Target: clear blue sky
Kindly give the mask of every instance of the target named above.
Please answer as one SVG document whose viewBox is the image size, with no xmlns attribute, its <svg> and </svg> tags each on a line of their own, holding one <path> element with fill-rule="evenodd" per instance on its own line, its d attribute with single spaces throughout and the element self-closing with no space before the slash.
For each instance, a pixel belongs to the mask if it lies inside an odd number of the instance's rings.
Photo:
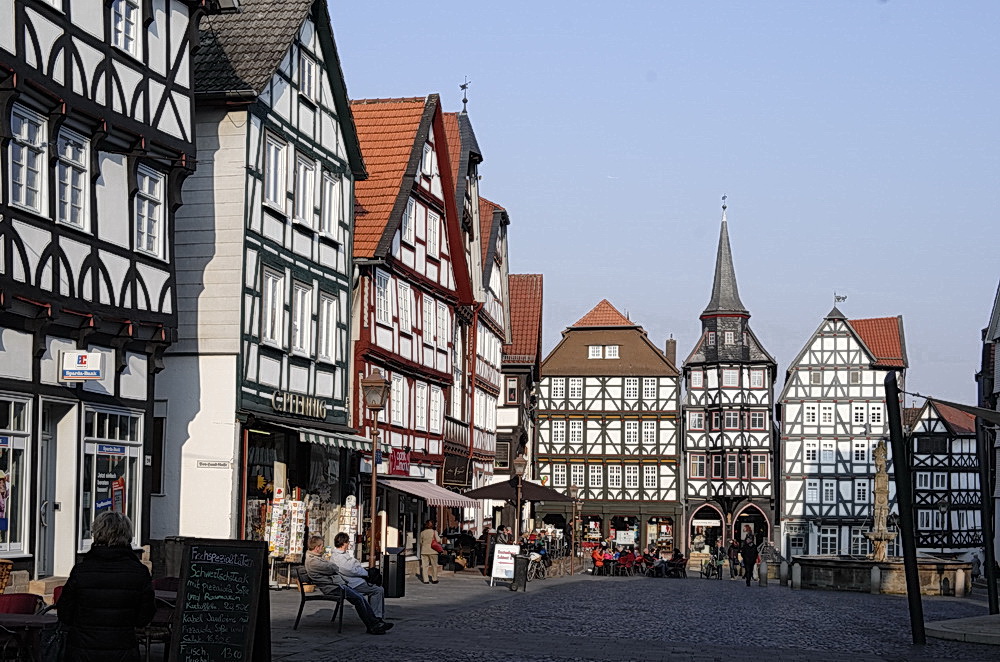
<svg viewBox="0 0 1000 662">
<path fill-rule="evenodd" d="M 621 2 L 347 2 L 329 1 L 349 94 L 354 98 L 441 94 L 447 110 L 461 109 L 460 83 L 469 76 L 469 113 L 485 157 L 481 193 L 510 211 L 510 272 L 545 274 L 544 351 L 551 351 L 563 331 L 605 297 L 643 327 L 658 346 L 672 333 L 683 361 L 700 333 L 698 317 L 709 300 L 723 194 L 728 194 L 730 233 L 741 297 L 753 315 L 750 323 L 783 372 L 831 307 L 834 290 L 850 298 L 839 307 L 851 318 L 903 315 L 909 360 L 908 390 L 974 403 L 981 329 L 986 325 L 1000 276 L 996 193 L 1000 176 L 999 2 L 917 0 Z"/>
</svg>

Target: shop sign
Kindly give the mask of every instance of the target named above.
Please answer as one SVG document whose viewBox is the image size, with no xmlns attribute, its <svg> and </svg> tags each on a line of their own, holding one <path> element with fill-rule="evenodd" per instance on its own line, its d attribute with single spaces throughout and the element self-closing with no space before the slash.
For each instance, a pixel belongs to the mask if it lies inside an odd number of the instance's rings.
<svg viewBox="0 0 1000 662">
<path fill-rule="evenodd" d="M 470 478 L 469 469 L 471 462 L 470 458 L 446 454 L 444 457 L 444 475 L 442 481 L 443 485 L 466 487 L 470 486 Z"/>
<path fill-rule="evenodd" d="M 126 455 L 126 447 L 121 445 L 102 444 L 98 444 L 98 454 L 115 455 Z"/>
<path fill-rule="evenodd" d="M 230 461 L 222 460 L 197 460 L 197 468 L 212 468 L 229 469 L 231 465 Z"/>
<path fill-rule="evenodd" d="M 103 357 L 102 352 L 62 352 L 62 356 L 60 376 L 60 381 L 85 381 L 100 380 L 104 378 Z"/>
<path fill-rule="evenodd" d="M 514 556 L 518 554 L 520 550 L 520 545 L 504 544 L 498 544 L 493 546 L 494 554 L 491 577 L 491 586 L 494 578 L 505 579 L 509 580 L 514 578 Z"/>
<path fill-rule="evenodd" d="M 391 452 L 389 460 L 389 471 L 390 475 L 396 475 L 409 476 L 410 472 L 410 454 L 408 450 L 394 448 Z"/>
<path fill-rule="evenodd" d="M 0 436 L 0 448 L 6 448 L 10 447 L 10 437 L 8 436 Z"/>
<path fill-rule="evenodd" d="M 693 519 L 692 522 L 692 526 L 702 526 L 713 527 L 720 526 L 720 521 L 716 519 Z"/>
<path fill-rule="evenodd" d="M 322 419 L 326 418 L 328 406 L 326 401 L 314 397 L 282 391 L 274 391 L 271 397 L 272 409 L 277 412 L 292 414 L 313 418 Z"/>
</svg>

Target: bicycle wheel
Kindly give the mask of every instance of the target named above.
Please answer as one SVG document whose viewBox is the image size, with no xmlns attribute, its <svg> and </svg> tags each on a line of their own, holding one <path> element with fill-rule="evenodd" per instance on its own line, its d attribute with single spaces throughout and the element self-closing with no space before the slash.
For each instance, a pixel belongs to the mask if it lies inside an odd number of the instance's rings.
<svg viewBox="0 0 1000 662">
<path fill-rule="evenodd" d="M 547 575 L 547 571 L 545 565 L 542 563 L 537 563 L 536 576 L 539 579 L 545 579 Z"/>
<path fill-rule="evenodd" d="M 526 576 L 526 580 L 531 581 L 534 579 L 537 572 L 537 563 L 533 562 L 530 562 L 527 571 Z"/>
</svg>

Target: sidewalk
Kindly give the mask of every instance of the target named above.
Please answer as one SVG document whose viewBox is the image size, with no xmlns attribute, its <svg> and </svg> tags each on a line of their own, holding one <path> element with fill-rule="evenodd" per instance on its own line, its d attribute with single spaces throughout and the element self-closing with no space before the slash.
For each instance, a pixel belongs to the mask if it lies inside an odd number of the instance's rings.
<svg viewBox="0 0 1000 662">
<path fill-rule="evenodd" d="M 948 620 L 927 623 L 925 627 L 927 636 L 943 639 L 1000 646 L 1000 614 L 981 616 Z M 996 654 L 1000 659 L 1000 649 Z"/>
</svg>

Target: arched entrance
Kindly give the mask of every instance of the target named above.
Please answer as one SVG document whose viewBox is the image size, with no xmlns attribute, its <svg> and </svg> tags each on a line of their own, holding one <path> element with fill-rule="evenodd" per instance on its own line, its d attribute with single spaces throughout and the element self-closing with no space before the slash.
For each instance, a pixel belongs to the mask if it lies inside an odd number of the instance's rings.
<svg viewBox="0 0 1000 662">
<path fill-rule="evenodd" d="M 655 516 L 648 519 L 647 526 L 647 533 L 646 546 L 653 545 L 661 552 L 672 553 L 674 546 L 674 522 L 672 517 L 659 517 Z"/>
<path fill-rule="evenodd" d="M 706 504 L 695 511 L 690 520 L 688 554 L 695 553 L 708 553 L 714 545 L 716 540 L 723 537 L 723 520 L 721 512 L 711 505 Z"/>
<path fill-rule="evenodd" d="M 755 545 L 759 545 L 765 540 L 770 540 L 770 525 L 766 517 L 756 505 L 749 504 L 738 514 L 733 523 L 733 537 L 740 541 L 744 540 L 747 535 L 752 535 Z"/>
</svg>

